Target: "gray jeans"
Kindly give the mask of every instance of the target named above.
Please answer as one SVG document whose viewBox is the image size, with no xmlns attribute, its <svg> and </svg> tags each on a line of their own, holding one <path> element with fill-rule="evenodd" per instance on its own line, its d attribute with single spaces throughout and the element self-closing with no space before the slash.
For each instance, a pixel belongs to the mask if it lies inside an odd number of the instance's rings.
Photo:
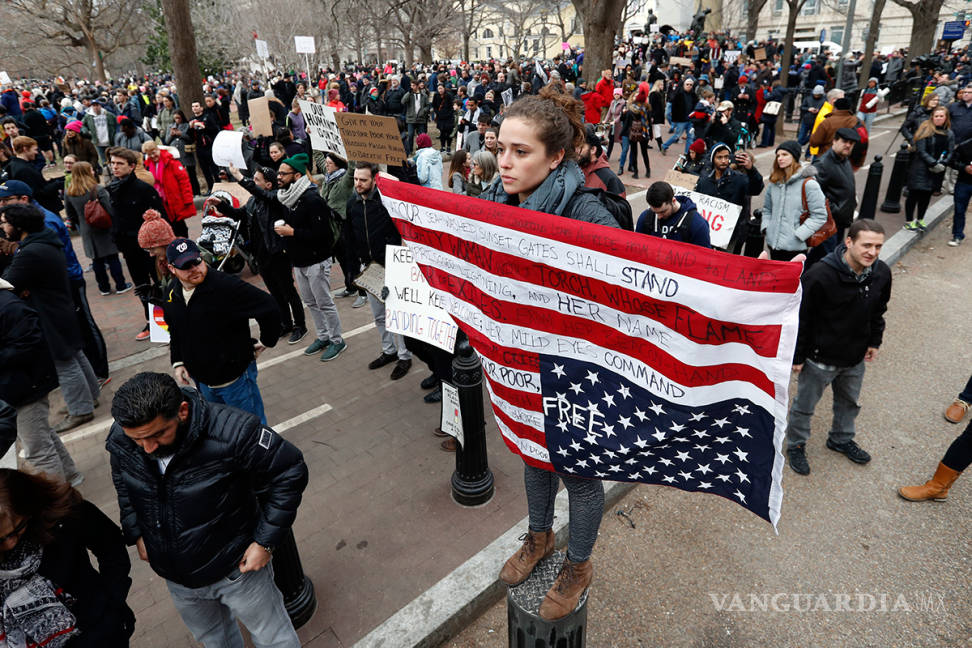
<svg viewBox="0 0 972 648">
<path fill-rule="evenodd" d="M 317 338 L 322 341 L 329 341 L 333 343 L 343 342 L 341 323 L 336 306 L 331 295 L 329 280 L 331 261 L 326 260 L 318 263 L 303 267 L 294 267 L 297 289 L 303 302 L 307 306 L 315 325 Z"/>
<path fill-rule="evenodd" d="M 531 531 L 540 532 L 552 529 L 554 518 L 555 501 L 561 478 L 568 492 L 569 513 L 568 526 L 569 534 L 567 556 L 573 562 L 582 562 L 590 558 L 596 540 L 604 509 L 604 494 L 603 485 L 600 480 L 579 478 L 563 475 L 524 464 L 524 480 L 529 512 L 529 527 Z"/>
<path fill-rule="evenodd" d="M 412 358 L 412 353 L 406 348 L 404 338 L 401 334 L 394 334 L 388 331 L 385 326 L 385 304 L 377 299 L 374 295 L 367 293 L 368 301 L 374 317 L 375 324 L 379 334 L 383 354 L 390 355 L 397 354 L 399 360 L 408 360 Z"/>
<path fill-rule="evenodd" d="M 851 367 L 839 367 L 833 370 L 824 368 L 808 360 L 799 374 L 797 392 L 791 405 L 788 419 L 787 442 L 788 450 L 806 443 L 810 436 L 812 416 L 815 408 L 827 386 L 831 384 L 833 393 L 833 418 L 828 438 L 835 444 L 843 444 L 853 439 L 855 435 L 855 420 L 861 408 L 858 400 L 861 391 L 865 369 L 865 360 Z"/>
<path fill-rule="evenodd" d="M 71 482 L 80 476 L 76 465 L 57 434 L 52 429 L 48 421 L 49 413 L 48 397 L 46 395 L 40 399 L 17 408 L 17 434 L 26 455 L 25 459 L 38 471 L 46 473 L 53 477 Z"/>
<path fill-rule="evenodd" d="M 74 356 L 64 361 L 54 361 L 56 371 L 62 392 L 69 414 L 74 416 L 94 413 L 94 402 L 98 397 L 100 391 L 97 378 L 89 362 L 83 352 L 79 350 Z"/>
<path fill-rule="evenodd" d="M 300 648 L 300 642 L 286 611 L 282 595 L 274 582 L 271 562 L 261 570 L 223 578 L 213 584 L 197 588 L 190 588 L 165 580 L 176 608 L 194 637 L 207 648 L 244 648 L 244 643 L 236 619 L 246 627 L 255 648 Z"/>
</svg>

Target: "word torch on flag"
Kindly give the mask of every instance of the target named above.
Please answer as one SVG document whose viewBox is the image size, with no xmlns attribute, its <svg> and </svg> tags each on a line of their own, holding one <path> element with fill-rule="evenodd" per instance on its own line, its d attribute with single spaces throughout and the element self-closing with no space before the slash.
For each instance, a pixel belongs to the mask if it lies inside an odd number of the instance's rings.
<svg viewBox="0 0 972 648">
<path fill-rule="evenodd" d="M 788 403 L 787 392 L 798 324 L 801 264 L 756 260 L 380 178 L 379 186 L 384 202 L 426 279 L 480 354 L 496 422 L 508 447 L 536 467 L 581 477 L 668 485 L 687 491 L 713 492 L 737 503 L 777 526 L 782 502 L 782 448 Z"/>
</svg>

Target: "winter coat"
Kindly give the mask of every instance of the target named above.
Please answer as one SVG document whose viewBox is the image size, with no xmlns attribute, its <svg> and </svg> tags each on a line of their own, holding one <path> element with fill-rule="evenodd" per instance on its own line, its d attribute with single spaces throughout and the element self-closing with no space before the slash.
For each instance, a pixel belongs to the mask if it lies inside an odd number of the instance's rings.
<svg viewBox="0 0 972 648">
<path fill-rule="evenodd" d="M 952 158 L 955 147 L 955 137 L 952 131 L 948 130 L 946 136 L 946 146 L 941 157 L 935 154 L 936 134 L 915 141 L 915 151 L 912 155 L 909 167 L 907 186 L 909 190 L 932 191 L 936 188 L 937 180 L 941 178 L 941 173 L 933 174 L 930 168 L 940 163 L 947 166 Z"/>
<path fill-rule="evenodd" d="M 196 165 L 196 161 L 193 152 L 186 152 L 186 144 L 193 145 L 195 140 L 188 124 L 184 122 L 179 124 L 171 124 L 180 131 L 178 135 L 173 135 L 169 129 L 162 131 L 164 145 L 175 147 L 180 153 L 179 161 L 188 169 L 195 169 Z"/>
<path fill-rule="evenodd" d="M 381 199 L 378 189 L 374 187 L 365 197 L 355 191 L 348 200 L 346 212 L 351 228 L 354 248 L 360 261 L 364 264 L 372 262 L 385 266 L 385 245 L 401 245 L 401 237 Z"/>
<path fill-rule="evenodd" d="M 900 132 L 905 140 L 913 146 L 914 144 L 914 136 L 921 123 L 930 118 L 930 111 L 921 106 L 918 106 L 908 114 L 905 120 L 900 128 Z M 955 132 L 954 127 L 951 131 Z"/>
<path fill-rule="evenodd" d="M 95 115 L 90 111 L 85 114 L 82 120 L 82 136 L 90 137 L 93 143 L 97 145 L 97 129 L 95 123 Z M 102 111 L 106 116 L 107 129 L 109 146 L 113 145 L 117 128 L 117 123 L 114 115 L 102 107 Z"/>
<path fill-rule="evenodd" d="M 155 209 L 165 216 L 166 212 L 165 207 L 160 196 L 152 186 L 138 179 L 133 172 L 124 178 L 115 180 L 106 187 L 114 208 L 114 213 L 112 221 L 112 231 L 117 243 L 121 238 L 130 239 L 137 239 L 138 232 L 144 220 L 143 215 L 149 209 Z"/>
<path fill-rule="evenodd" d="M 801 124 L 811 129 L 818 113 L 825 103 L 825 99 L 823 95 L 816 97 L 811 94 L 807 94 L 802 100 L 800 110 L 800 116 Z M 817 112 L 810 112 L 813 108 Z"/>
<path fill-rule="evenodd" d="M 455 112 L 453 106 L 454 99 L 452 94 L 446 90 L 445 95 L 439 95 L 437 91 L 433 96 L 431 102 L 435 117 L 435 122 L 438 130 L 444 133 L 451 132 L 455 125 Z"/>
<path fill-rule="evenodd" d="M 169 221 L 176 222 L 195 216 L 196 210 L 193 200 L 193 192 L 188 173 L 181 163 L 165 150 L 159 150 L 160 159 L 158 163 L 146 157 L 144 164 L 156 179 L 155 188 L 162 198 Z"/>
<path fill-rule="evenodd" d="M 42 150 L 50 145 L 52 133 L 50 125 L 45 117 L 37 109 L 29 109 L 23 113 L 22 120 L 26 128 L 26 135 L 36 140 L 39 146 Z"/>
<path fill-rule="evenodd" d="M 118 147 L 126 148 L 136 152 L 141 153 L 142 149 L 142 143 L 154 140 L 143 130 L 140 127 L 136 126 L 132 137 L 127 136 L 123 130 L 119 128 L 114 137 L 114 145 Z"/>
<path fill-rule="evenodd" d="M 38 574 L 47 578 L 57 587 L 73 597 L 75 601 L 71 608 L 80 634 L 68 642 L 67 648 L 102 648 L 121 645 L 121 640 L 132 636 L 135 626 L 135 615 L 125 602 L 132 583 L 130 576 L 131 563 L 120 528 L 95 505 L 83 499 L 52 530 L 53 542 L 45 545 Z M 97 571 L 91 564 L 89 550 L 98 562 Z"/>
<path fill-rule="evenodd" d="M 818 151 L 813 155 L 820 156 L 827 152 L 831 147 L 837 130 L 844 127 L 852 129 L 856 127 L 859 120 L 854 113 L 849 110 L 833 110 L 823 119 L 812 133 L 809 144 L 811 148 L 816 147 Z"/>
<path fill-rule="evenodd" d="M 442 189 L 442 181 L 443 167 L 441 155 L 439 151 L 432 147 L 426 147 L 418 150 L 415 156 L 416 170 L 421 186 L 437 189 Z"/>
<path fill-rule="evenodd" d="M 763 177 L 755 166 L 749 170 L 727 168 L 720 178 L 716 179 L 714 170 L 711 166 L 704 169 L 700 176 L 695 188 L 695 192 L 716 197 L 742 207 L 738 222 L 746 222 L 750 214 L 751 197 L 760 195 L 764 189 Z"/>
<path fill-rule="evenodd" d="M 598 159 L 582 168 L 585 177 L 584 186 L 591 188 L 597 188 L 620 196 L 625 198 L 626 192 L 624 185 L 618 176 L 612 172 L 606 154 L 603 153 Z"/>
<path fill-rule="evenodd" d="M 428 93 L 420 90 L 419 95 L 420 98 L 418 111 L 416 108 L 415 103 L 416 95 L 412 92 L 405 94 L 402 100 L 405 110 L 406 123 L 415 124 L 427 124 L 431 108 L 431 104 Z"/>
<path fill-rule="evenodd" d="M 2 278 L 13 285 L 16 294 L 28 293 L 25 302 L 37 312 L 44 334 L 53 358 L 57 361 L 65 361 L 74 356 L 82 347 L 82 340 L 77 321 L 62 243 L 55 232 L 45 227 L 41 231 L 30 234 L 19 243 L 18 250 Z"/>
<path fill-rule="evenodd" d="M 278 547 L 294 521 L 307 480 L 307 468 L 299 449 L 262 424 L 255 415 L 232 407 L 206 402 L 195 390 L 183 388 L 184 401 L 189 403 L 189 417 L 181 444 L 162 475 L 157 462 L 127 437 L 117 422 L 112 425 L 105 447 L 110 454 L 112 478 L 118 497 L 121 525 L 125 541 L 131 546 L 141 537 L 145 545 L 151 566 L 159 576 L 193 589 L 220 581 L 232 573 L 250 543 Z"/>
<path fill-rule="evenodd" d="M 863 360 L 868 348 L 879 348 L 882 342 L 885 325 L 884 316 L 891 293 L 892 276 L 889 267 L 879 259 L 872 264 L 869 272 L 858 279 L 843 259 L 847 247 L 842 243 L 820 262 L 807 269 L 802 278 L 803 295 L 800 308 L 799 328 L 793 364 L 802 364 L 808 359 L 819 363 L 841 367 L 854 366 Z"/>
<path fill-rule="evenodd" d="M 711 249 L 709 225 L 699 213 L 695 204 L 688 196 L 680 196 L 677 198 L 679 205 L 679 211 L 662 220 L 650 209 L 645 210 L 639 217 L 635 229 L 639 233 L 668 240 L 688 243 Z"/>
<path fill-rule="evenodd" d="M 0 278 L 0 399 L 15 407 L 30 404 L 45 396 L 58 386 L 58 379 L 36 310 L 15 294 L 12 284 Z"/>
<path fill-rule="evenodd" d="M 244 177 L 240 182 L 241 186 L 252 195 L 244 207 L 237 208 L 228 203 L 222 203 L 219 208 L 219 213 L 223 215 L 245 223 L 249 232 L 249 238 L 254 253 L 261 267 L 266 268 L 270 262 L 270 256 L 286 255 L 285 239 L 277 234 L 273 228 L 276 221 L 285 219 L 290 211 L 276 199 L 275 192 L 261 190 L 251 179 Z"/>
<path fill-rule="evenodd" d="M 100 160 L 97 149 L 90 139 L 81 136 L 77 136 L 70 139 L 65 136 L 62 140 L 61 149 L 63 155 L 74 155 L 78 161 L 89 162 L 97 174 L 100 169 Z"/>
<path fill-rule="evenodd" d="M 353 192 L 353 171 L 350 167 L 342 174 L 329 180 L 325 176 L 325 180 L 320 184 L 320 195 L 331 209 L 344 221 L 347 217 L 347 203 Z"/>
<path fill-rule="evenodd" d="M 182 286 L 179 282 L 173 282 L 162 304 L 170 335 L 170 357 L 172 364 L 183 363 L 195 381 L 210 385 L 223 385 L 240 378 L 254 358 L 253 344 L 249 324 L 250 317 L 258 321 L 261 341 L 267 347 L 274 347 L 279 337 L 281 319 L 275 300 L 266 292 L 236 277 L 211 268 L 203 282 L 197 285 L 188 304 L 185 301 Z"/>
<path fill-rule="evenodd" d="M 29 185 L 33 193 L 33 199 L 49 210 L 56 213 L 60 212 L 63 207 L 59 194 L 63 186 L 63 178 L 57 178 L 49 180 L 45 179 L 40 171 L 32 163 L 17 157 L 12 157 L 5 168 L 7 179 L 22 181 Z"/>
<path fill-rule="evenodd" d="M 335 242 L 330 222 L 334 217 L 332 211 L 324 202 L 316 186 L 311 185 L 300 196 L 292 208 L 288 209 L 284 220 L 295 230 L 293 236 L 283 238 L 292 263 L 296 267 L 306 267 L 322 261 L 332 256 Z"/>
<path fill-rule="evenodd" d="M 85 206 L 91 199 L 96 198 L 114 220 L 114 208 L 107 191 L 104 187 L 99 185 L 94 191 L 78 196 L 65 195 L 66 212 L 70 220 L 77 224 L 82 240 L 85 255 L 91 259 L 99 259 L 119 252 L 112 237 L 111 228 L 103 229 L 93 227 L 86 222 L 84 215 Z"/>
<path fill-rule="evenodd" d="M 854 173 L 848 158 L 839 159 L 834 152 L 831 150 L 814 160 L 813 165 L 817 171 L 816 179 L 829 203 L 832 215 L 838 227 L 849 227 L 853 220 L 857 201 Z"/>
<path fill-rule="evenodd" d="M 967 106 L 965 102 L 959 101 L 949 105 L 948 108 L 950 119 L 951 129 L 955 135 L 956 141 L 960 143 L 967 139 L 972 138 L 972 107 Z"/>
<path fill-rule="evenodd" d="M 767 246 L 775 250 L 802 251 L 807 249 L 806 241 L 821 227 L 825 224 L 827 218 L 824 195 L 818 183 L 815 179 L 816 169 L 812 164 L 803 167 L 786 181 L 769 184 L 764 196 L 763 213 L 761 228 L 765 233 Z M 810 179 L 806 184 L 806 197 L 810 214 L 804 223 L 800 224 L 799 219 L 803 212 L 802 197 L 802 187 L 804 179 Z"/>
</svg>

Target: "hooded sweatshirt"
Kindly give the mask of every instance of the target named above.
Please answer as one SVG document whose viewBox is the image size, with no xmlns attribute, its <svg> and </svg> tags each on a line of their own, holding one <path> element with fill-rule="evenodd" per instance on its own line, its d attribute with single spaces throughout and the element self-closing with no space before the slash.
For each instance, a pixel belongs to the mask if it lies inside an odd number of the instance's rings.
<svg viewBox="0 0 972 648">
<path fill-rule="evenodd" d="M 667 218 L 659 219 L 650 208 L 644 211 L 639 217 L 635 230 L 640 233 L 669 240 L 690 243 L 707 248 L 711 248 L 709 232 L 709 225 L 699 213 L 696 204 L 687 196 L 682 195 L 676 198 L 679 204 L 679 209 Z"/>
</svg>

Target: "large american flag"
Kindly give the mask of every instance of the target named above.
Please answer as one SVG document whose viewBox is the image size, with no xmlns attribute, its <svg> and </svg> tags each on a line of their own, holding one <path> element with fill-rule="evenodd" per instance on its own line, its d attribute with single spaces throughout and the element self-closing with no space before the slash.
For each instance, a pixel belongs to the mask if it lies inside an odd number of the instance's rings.
<svg viewBox="0 0 972 648">
<path fill-rule="evenodd" d="M 659 484 L 721 495 L 777 525 L 781 506 L 782 443 L 786 424 L 787 394 L 801 295 L 801 264 L 755 260 L 380 178 L 381 197 L 423 273 L 480 354 L 496 421 L 507 445 L 531 465 L 573 476 Z"/>
</svg>

